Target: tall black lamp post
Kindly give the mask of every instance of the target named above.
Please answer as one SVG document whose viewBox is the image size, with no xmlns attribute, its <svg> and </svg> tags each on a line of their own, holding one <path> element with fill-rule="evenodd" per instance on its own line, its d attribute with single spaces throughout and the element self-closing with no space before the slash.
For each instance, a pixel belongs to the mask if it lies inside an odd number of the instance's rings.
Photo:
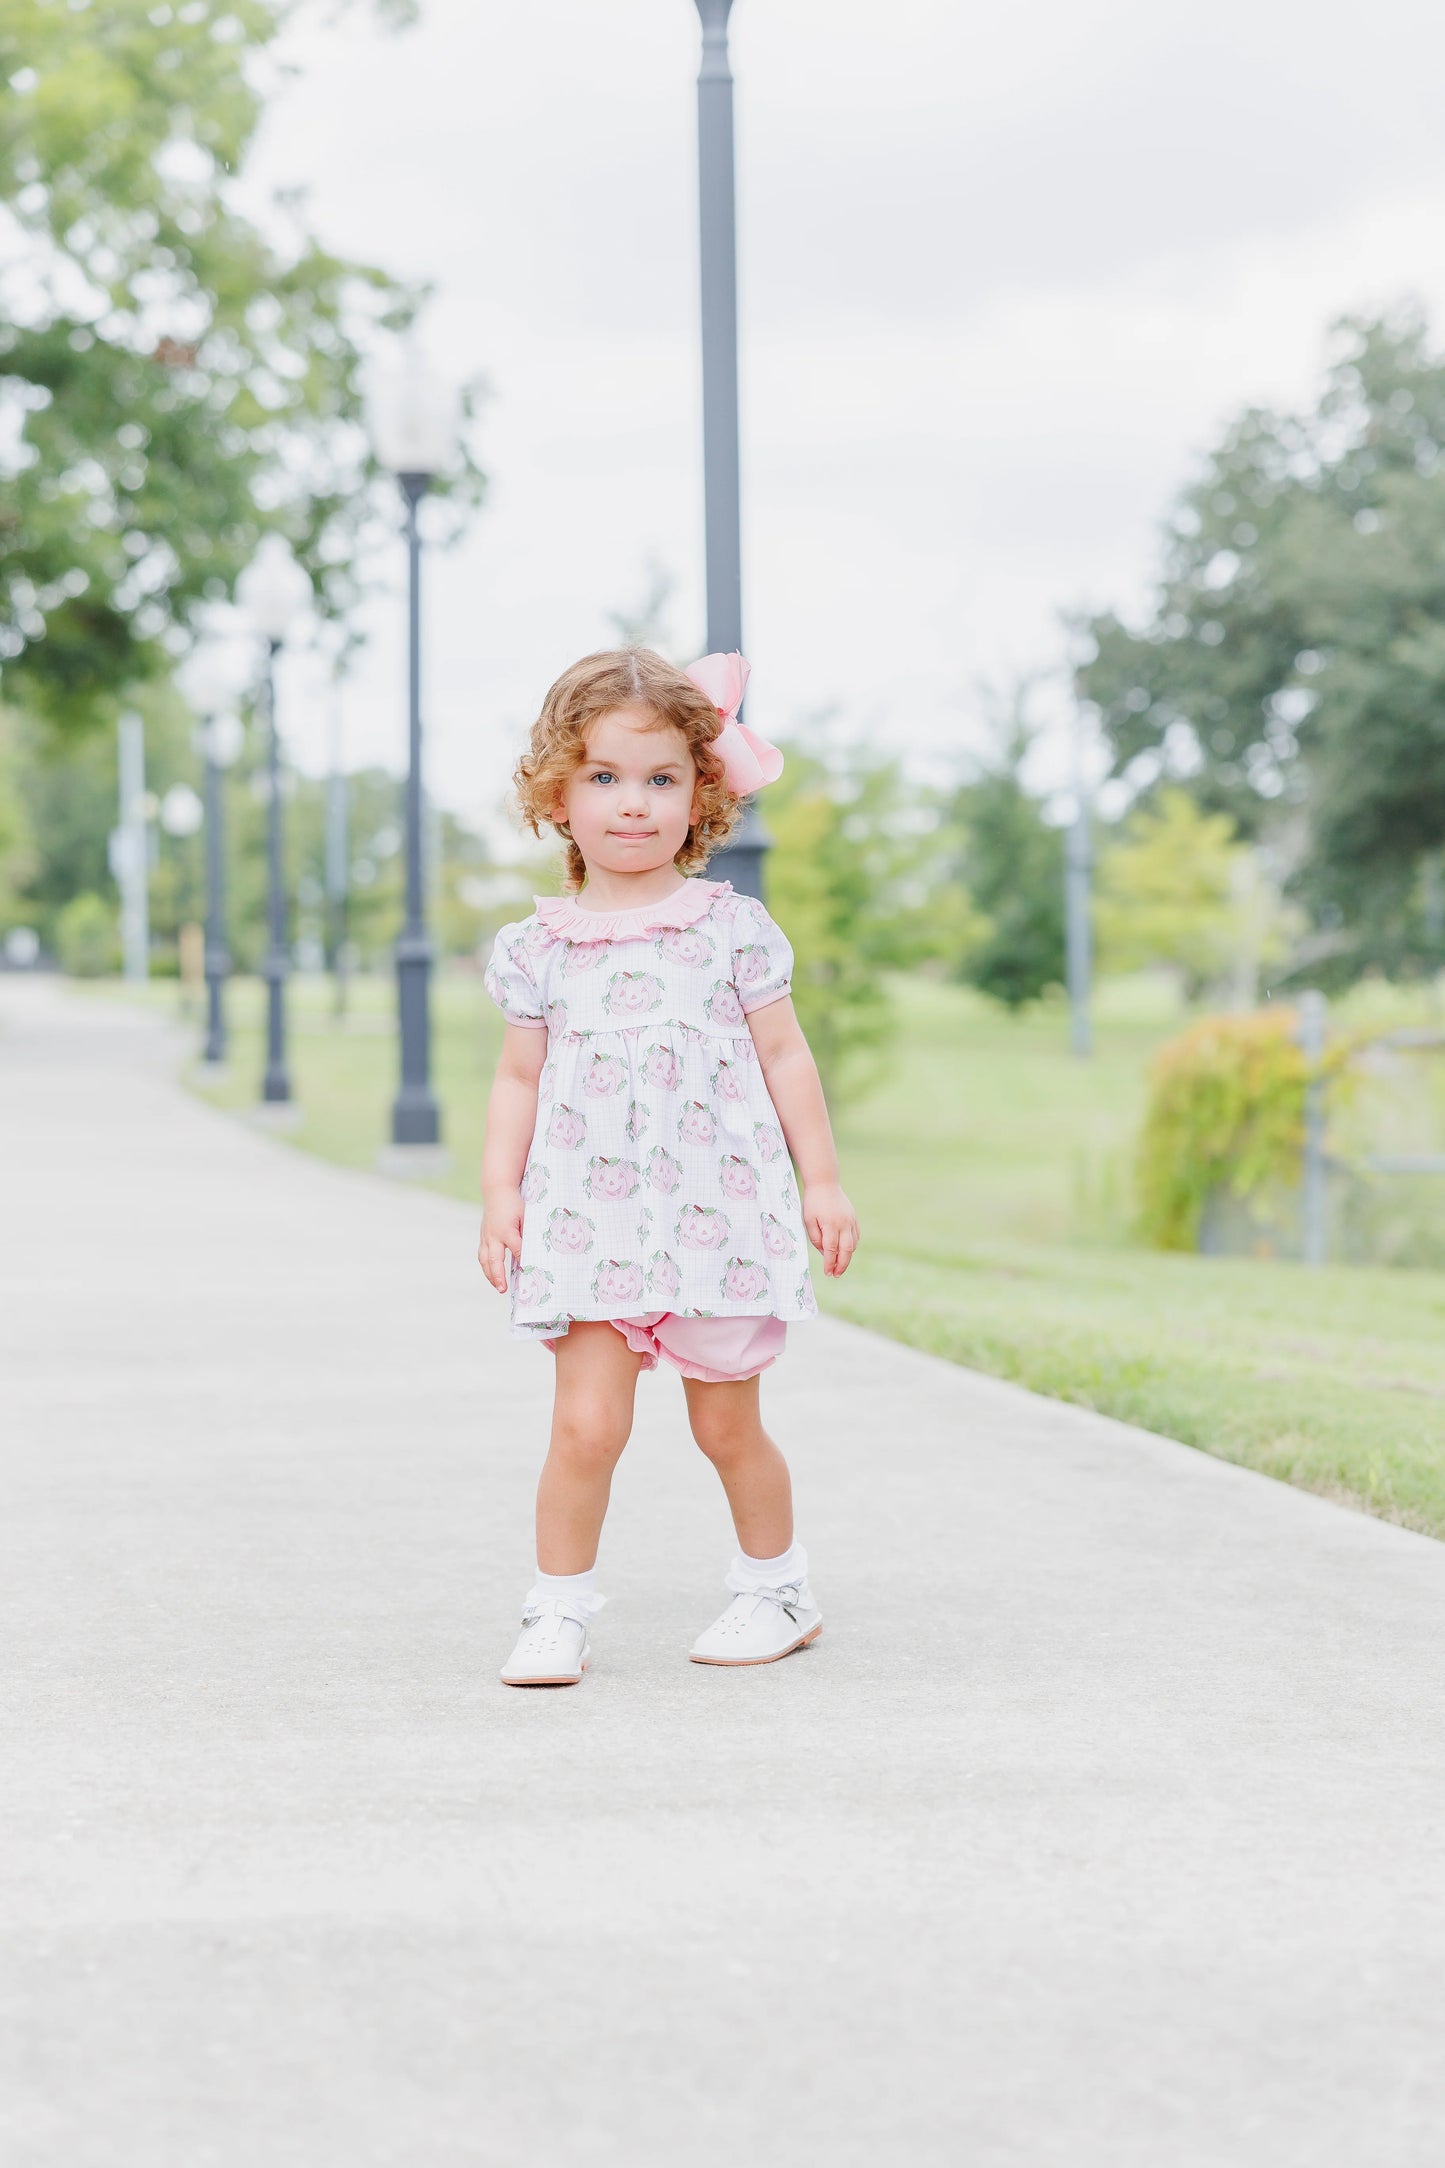
<svg viewBox="0 0 1445 2168">
<path fill-rule="evenodd" d="M 391 1147 L 382 1162 L 395 1171 L 424 1170 L 442 1159 L 440 1109 L 431 1084 L 430 982 L 435 953 L 426 927 L 425 810 L 421 700 L 421 540 L 418 508 L 436 476 L 455 456 L 459 419 L 459 402 L 409 341 L 397 367 L 377 378 L 370 402 L 371 431 L 378 462 L 395 475 L 402 494 L 408 559 L 408 763 L 404 803 L 405 867 L 405 919 L 395 948 L 400 1039 L 400 1085 L 392 1108 Z"/>
<path fill-rule="evenodd" d="M 737 308 L 733 88 L 728 49 L 728 22 L 733 0 L 695 0 L 702 23 L 702 53 L 698 84 L 699 189 L 707 630 L 709 652 L 742 651 Z M 762 899 L 765 855 L 772 843 L 752 801 L 739 828 L 713 861 L 735 889 Z"/>
<path fill-rule="evenodd" d="M 279 1108 L 290 1107 L 292 1095 L 287 1065 L 285 991 L 289 970 L 288 915 L 284 878 L 280 751 L 276 701 L 276 659 L 292 625 L 311 600 L 311 582 L 281 535 L 267 534 L 237 582 L 237 603 L 265 644 L 266 661 L 262 687 L 267 728 L 267 789 L 268 951 L 262 968 L 267 985 L 267 1059 L 262 1088 L 262 1104 Z"/>
<path fill-rule="evenodd" d="M 226 903 L 224 777 L 240 755 L 244 740 L 243 726 L 237 714 L 226 712 L 209 716 L 202 730 L 206 851 L 207 905 L 205 927 L 204 966 L 207 989 L 207 1027 L 203 1061 L 215 1068 L 225 1063 L 228 1046 L 223 992 L 233 964 L 229 951 Z"/>
</svg>

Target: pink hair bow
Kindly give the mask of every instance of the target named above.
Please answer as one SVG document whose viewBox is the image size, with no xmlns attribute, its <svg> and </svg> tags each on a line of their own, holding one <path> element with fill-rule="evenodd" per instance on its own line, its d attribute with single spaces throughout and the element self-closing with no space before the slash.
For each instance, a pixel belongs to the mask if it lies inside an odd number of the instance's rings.
<svg viewBox="0 0 1445 2168">
<path fill-rule="evenodd" d="M 727 786 L 738 796 L 746 796 L 777 779 L 785 765 L 782 752 L 737 719 L 751 667 L 739 653 L 709 654 L 687 669 L 685 673 L 713 703 L 723 720 L 723 727 L 714 743 L 722 760 Z"/>
</svg>

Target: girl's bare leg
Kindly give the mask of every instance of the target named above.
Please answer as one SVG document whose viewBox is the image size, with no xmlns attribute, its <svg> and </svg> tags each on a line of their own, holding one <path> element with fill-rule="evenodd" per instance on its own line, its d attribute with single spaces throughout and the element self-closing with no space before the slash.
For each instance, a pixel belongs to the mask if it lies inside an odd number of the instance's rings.
<svg viewBox="0 0 1445 2168">
<path fill-rule="evenodd" d="M 713 1383 L 687 1378 L 683 1380 L 693 1435 L 699 1447 L 716 1468 L 727 1495 L 740 1548 L 747 1556 L 763 1559 L 775 1558 L 788 1550 L 793 1540 L 791 1481 L 786 1460 L 760 1424 L 760 1380 L 756 1377 L 739 1382 Z"/>
<path fill-rule="evenodd" d="M 564 1576 L 585 1572 L 595 1564 L 613 1472 L 631 1432 L 636 1382 L 643 1359 L 631 1351 L 622 1335 L 605 1321 L 574 1322 L 556 1347 L 555 1401 L 549 1452 L 539 1482 L 536 1511 L 537 1563 L 543 1573 Z"/>
</svg>

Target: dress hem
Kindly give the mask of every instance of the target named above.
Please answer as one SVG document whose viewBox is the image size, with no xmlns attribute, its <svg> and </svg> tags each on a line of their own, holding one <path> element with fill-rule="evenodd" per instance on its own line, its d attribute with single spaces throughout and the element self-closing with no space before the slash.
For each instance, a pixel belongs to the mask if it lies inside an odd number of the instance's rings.
<svg viewBox="0 0 1445 2168">
<path fill-rule="evenodd" d="M 579 1312 L 565 1312 L 549 1318 L 519 1319 L 514 1316 L 509 1320 L 509 1331 L 513 1337 L 529 1340 L 555 1335 L 571 1324 L 585 1322 L 612 1322 L 621 1314 L 614 1303 L 610 1308 Z M 774 1318 L 787 1325 L 814 1321 L 818 1314 L 815 1309 L 788 1311 L 773 1309 L 762 1311 L 745 1307 L 722 1306 L 705 1312 L 676 1310 L 667 1314 L 694 1321 L 715 1318 Z"/>
</svg>

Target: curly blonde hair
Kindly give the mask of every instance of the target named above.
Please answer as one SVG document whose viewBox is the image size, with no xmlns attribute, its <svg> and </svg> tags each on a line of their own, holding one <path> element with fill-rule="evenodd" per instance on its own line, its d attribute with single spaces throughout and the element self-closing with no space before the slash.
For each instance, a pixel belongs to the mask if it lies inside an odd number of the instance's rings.
<svg viewBox="0 0 1445 2168">
<path fill-rule="evenodd" d="M 648 649 L 633 647 L 589 654 L 566 670 L 549 689 L 513 778 L 522 818 L 535 835 L 549 825 L 565 840 L 565 884 L 570 893 L 580 889 L 586 877 L 585 861 L 565 822 L 553 810 L 569 777 L 585 761 L 587 729 L 601 716 L 619 708 L 639 708 L 652 712 L 656 727 L 672 726 L 682 733 L 696 767 L 695 816 L 674 862 L 685 875 L 700 871 L 730 833 L 742 812 L 741 802 L 729 788 L 713 745 L 723 721 L 710 699 L 679 669 Z"/>
</svg>

